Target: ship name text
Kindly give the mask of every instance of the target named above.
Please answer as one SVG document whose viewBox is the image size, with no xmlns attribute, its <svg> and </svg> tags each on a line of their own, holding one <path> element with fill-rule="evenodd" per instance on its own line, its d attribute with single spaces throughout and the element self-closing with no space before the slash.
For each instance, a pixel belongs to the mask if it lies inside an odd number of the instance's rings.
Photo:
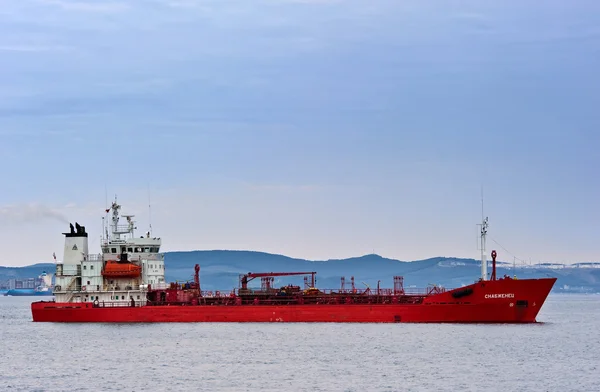
<svg viewBox="0 0 600 392">
<path fill-rule="evenodd" d="M 514 293 L 499 293 L 497 294 L 485 294 L 485 299 L 490 299 L 509 298 L 514 298 Z"/>
</svg>

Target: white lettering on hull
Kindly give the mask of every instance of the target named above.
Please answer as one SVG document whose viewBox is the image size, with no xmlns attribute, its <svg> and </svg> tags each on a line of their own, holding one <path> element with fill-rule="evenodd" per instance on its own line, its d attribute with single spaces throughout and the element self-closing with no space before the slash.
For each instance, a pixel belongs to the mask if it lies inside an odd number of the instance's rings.
<svg viewBox="0 0 600 392">
<path fill-rule="evenodd" d="M 498 294 L 485 294 L 485 299 L 497 299 L 510 298 L 514 298 L 514 293 L 500 293 Z"/>
</svg>

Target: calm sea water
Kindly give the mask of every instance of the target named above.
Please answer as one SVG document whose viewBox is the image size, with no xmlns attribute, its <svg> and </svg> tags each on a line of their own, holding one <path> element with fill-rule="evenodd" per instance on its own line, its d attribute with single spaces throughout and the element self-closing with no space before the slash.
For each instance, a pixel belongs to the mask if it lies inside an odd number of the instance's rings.
<svg viewBox="0 0 600 392">
<path fill-rule="evenodd" d="M 0 297 L 0 333 L 2 348 L 0 359 L 0 391 L 11 391 L 345 391 L 600 391 L 600 295 L 550 295 L 538 318 L 543 323 L 532 325 L 302 324 L 94 324 L 32 323 L 29 305 L 37 297 Z"/>
</svg>

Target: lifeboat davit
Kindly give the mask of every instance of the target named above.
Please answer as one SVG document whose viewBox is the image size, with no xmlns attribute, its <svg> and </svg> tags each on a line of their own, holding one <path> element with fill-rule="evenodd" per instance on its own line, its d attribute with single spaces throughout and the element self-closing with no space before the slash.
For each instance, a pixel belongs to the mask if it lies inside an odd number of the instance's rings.
<svg viewBox="0 0 600 392">
<path fill-rule="evenodd" d="M 141 266 L 136 265 L 130 262 L 121 262 L 114 260 L 108 260 L 106 264 L 102 273 L 103 277 L 122 278 L 135 278 L 141 276 Z"/>
</svg>

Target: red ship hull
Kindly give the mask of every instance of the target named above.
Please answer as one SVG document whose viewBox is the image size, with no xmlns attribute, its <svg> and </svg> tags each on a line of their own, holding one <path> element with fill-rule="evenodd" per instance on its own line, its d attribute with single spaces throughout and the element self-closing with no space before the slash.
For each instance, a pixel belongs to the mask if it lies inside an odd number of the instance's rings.
<svg viewBox="0 0 600 392">
<path fill-rule="evenodd" d="M 410 295 L 390 296 L 400 303 L 346 304 L 237 305 L 177 305 L 113 306 L 104 305 L 95 306 L 91 303 L 75 303 L 35 302 L 31 304 L 33 321 L 42 322 L 103 322 L 126 323 L 175 322 L 347 322 L 386 323 L 402 322 L 415 323 L 527 323 L 536 322 L 536 318 L 557 278 L 523 280 L 505 279 L 479 282 L 462 288 L 420 297 L 420 303 L 403 303 Z M 457 298 L 456 293 L 460 292 L 467 293 Z M 377 295 L 371 296 L 376 301 Z"/>
</svg>

